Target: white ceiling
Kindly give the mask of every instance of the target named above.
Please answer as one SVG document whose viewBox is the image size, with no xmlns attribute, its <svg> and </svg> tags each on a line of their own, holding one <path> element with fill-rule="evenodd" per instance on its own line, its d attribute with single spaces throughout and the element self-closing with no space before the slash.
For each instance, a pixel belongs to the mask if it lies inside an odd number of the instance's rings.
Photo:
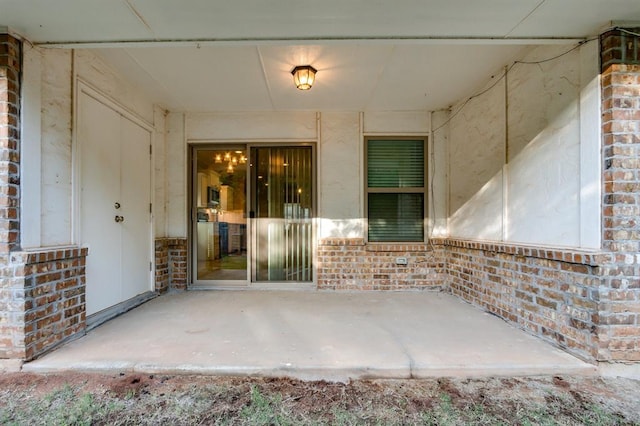
<svg viewBox="0 0 640 426">
<path fill-rule="evenodd" d="M 193 111 L 302 110 L 349 110 L 353 111 L 376 110 L 433 110 L 442 108 L 470 93 L 487 79 L 489 75 L 503 64 L 506 57 L 512 57 L 523 46 L 407 45 L 350 45 L 275 46 L 228 46 L 101 49 L 97 52 L 140 87 L 173 110 Z M 302 64 L 311 64 L 318 69 L 316 83 L 310 91 L 300 91 L 295 88 L 290 72 L 293 67 Z"/>
<path fill-rule="evenodd" d="M 173 110 L 204 111 L 283 110 L 429 110 L 443 108 L 470 94 L 503 66 L 511 62 L 527 45 L 557 42 L 571 43 L 596 34 L 612 21 L 640 21 L 640 0 L 325 0 L 321 1 L 293 0 L 0 0 L 0 26 L 6 26 L 35 44 L 93 48 L 109 63 L 146 91 L 156 101 Z M 289 73 L 294 65 L 311 64 L 319 70 L 316 84 L 308 93 L 295 90 Z"/>
</svg>

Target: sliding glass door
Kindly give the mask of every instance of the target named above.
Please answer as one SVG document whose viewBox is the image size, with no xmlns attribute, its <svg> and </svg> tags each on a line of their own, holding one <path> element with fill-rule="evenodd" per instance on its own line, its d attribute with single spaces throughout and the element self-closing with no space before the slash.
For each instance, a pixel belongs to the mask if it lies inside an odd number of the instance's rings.
<svg viewBox="0 0 640 426">
<path fill-rule="evenodd" d="M 313 252 L 314 180 L 315 170 L 312 146 L 212 146 L 193 148 L 193 165 L 192 280 L 195 286 L 245 286 L 251 283 L 308 283 L 313 281 Z"/>
<path fill-rule="evenodd" d="M 311 146 L 292 146 L 290 147 L 259 147 L 251 148 L 252 180 L 252 190 L 251 210 L 255 231 L 253 235 L 254 255 L 252 265 L 252 279 L 257 282 L 312 282 L 313 200 L 313 178 L 314 170 Z"/>
<path fill-rule="evenodd" d="M 195 149 L 194 154 L 194 207 L 195 213 L 193 230 L 194 248 L 193 260 L 194 264 L 193 279 L 197 283 L 210 282 L 228 285 L 245 285 L 247 280 L 247 238 L 246 187 L 248 163 L 245 146 L 239 146 L 225 149 Z"/>
</svg>

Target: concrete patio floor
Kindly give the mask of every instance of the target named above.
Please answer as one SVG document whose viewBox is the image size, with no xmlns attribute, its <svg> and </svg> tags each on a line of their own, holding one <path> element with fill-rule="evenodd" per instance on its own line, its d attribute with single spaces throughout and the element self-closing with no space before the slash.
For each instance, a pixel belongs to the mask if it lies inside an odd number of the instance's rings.
<svg viewBox="0 0 640 426">
<path fill-rule="evenodd" d="M 597 374 L 597 368 L 513 327 L 501 320 L 447 294 L 430 292 L 383 293 L 375 292 L 352 293 L 260 291 L 193 291 L 159 297 L 90 331 L 87 335 L 23 366 L 23 372 L 52 372 L 61 370 L 229 375 L 284 376 L 306 379 L 346 380 L 350 378 L 413 378 L 443 376 L 513 376 L 559 374 Z"/>
</svg>

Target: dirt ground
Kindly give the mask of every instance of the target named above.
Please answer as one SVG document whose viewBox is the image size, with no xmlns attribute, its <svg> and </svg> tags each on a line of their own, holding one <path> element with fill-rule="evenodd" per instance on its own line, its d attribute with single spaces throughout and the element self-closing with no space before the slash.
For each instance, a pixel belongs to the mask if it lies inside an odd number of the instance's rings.
<svg viewBox="0 0 640 426">
<path fill-rule="evenodd" d="M 48 374 L 0 373 L 0 424 L 270 424 L 435 424 L 479 424 L 547 424 L 640 425 L 640 381 L 594 377 L 559 377 L 458 379 L 360 380 L 347 383 L 313 382 L 285 379 L 133 374 L 88 374 L 82 373 Z"/>
</svg>

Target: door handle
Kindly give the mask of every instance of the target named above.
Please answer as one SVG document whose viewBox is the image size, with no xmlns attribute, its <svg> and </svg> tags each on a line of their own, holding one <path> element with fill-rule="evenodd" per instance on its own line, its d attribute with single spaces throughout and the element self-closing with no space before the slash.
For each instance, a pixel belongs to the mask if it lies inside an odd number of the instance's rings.
<svg viewBox="0 0 640 426">
<path fill-rule="evenodd" d="M 122 222 L 124 221 L 124 217 L 122 216 L 120 216 L 116 215 L 115 218 L 115 222 L 118 223 Z"/>
</svg>

